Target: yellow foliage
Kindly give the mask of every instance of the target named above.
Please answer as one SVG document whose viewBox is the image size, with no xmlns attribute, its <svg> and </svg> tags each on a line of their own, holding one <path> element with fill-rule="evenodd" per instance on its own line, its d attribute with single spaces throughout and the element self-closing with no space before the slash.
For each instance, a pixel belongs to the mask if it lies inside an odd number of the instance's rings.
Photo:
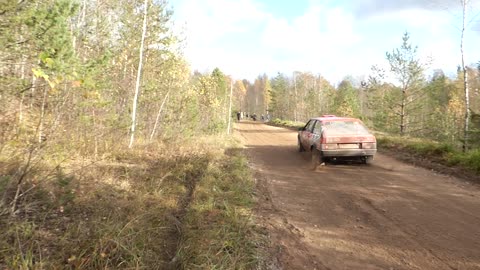
<svg viewBox="0 0 480 270">
<path fill-rule="evenodd" d="M 76 80 L 72 82 L 72 87 L 76 88 L 81 86 L 81 82 L 82 81 Z"/>
<path fill-rule="evenodd" d="M 239 93 L 237 94 L 245 95 L 246 93 L 246 89 L 242 81 L 241 80 L 237 80 L 235 83 L 235 90 Z"/>
<path fill-rule="evenodd" d="M 464 111 L 464 102 L 456 96 L 455 96 L 449 101 L 448 106 L 448 112 L 453 115 L 457 117 L 461 117 L 463 115 Z"/>
<path fill-rule="evenodd" d="M 37 68 L 32 68 L 32 71 L 35 77 L 38 78 L 43 78 L 49 85 L 52 90 L 63 80 L 63 77 L 59 76 L 52 79 L 52 78 L 41 69 L 40 68 L 36 69 Z"/>
<path fill-rule="evenodd" d="M 220 107 L 221 103 L 218 99 L 214 98 L 209 100 L 211 102 L 209 102 L 210 107 L 216 108 Z"/>
<path fill-rule="evenodd" d="M 88 91 L 88 90 L 83 93 L 83 97 L 86 99 L 92 99 L 97 100 L 101 98 L 100 94 L 99 93 L 99 92 L 92 90 Z"/>
<path fill-rule="evenodd" d="M 43 78 L 47 80 L 50 77 L 46 74 L 45 74 L 43 70 L 39 69 L 32 68 L 32 71 L 35 77 L 38 78 Z"/>
<path fill-rule="evenodd" d="M 354 113 L 352 108 L 349 106 L 347 102 L 343 102 L 340 106 L 338 110 L 339 110 L 339 113 L 343 116 L 354 117 Z"/>
</svg>

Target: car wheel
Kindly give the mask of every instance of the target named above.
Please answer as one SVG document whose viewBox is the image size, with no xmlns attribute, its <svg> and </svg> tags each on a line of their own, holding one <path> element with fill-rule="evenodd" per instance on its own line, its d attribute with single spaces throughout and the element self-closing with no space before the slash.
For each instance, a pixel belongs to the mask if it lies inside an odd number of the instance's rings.
<svg viewBox="0 0 480 270">
<path fill-rule="evenodd" d="M 369 156 L 365 156 L 361 158 L 362 163 L 365 164 L 370 164 L 373 159 L 373 157 Z"/>
<path fill-rule="evenodd" d="M 300 152 L 304 152 L 305 150 L 302 145 L 300 141 L 300 138 L 298 138 L 297 142 L 298 140 L 298 151 Z"/>
<path fill-rule="evenodd" d="M 320 151 L 314 147 L 313 146 L 311 153 L 311 163 L 312 169 L 316 169 L 317 166 L 324 162 Z"/>
</svg>

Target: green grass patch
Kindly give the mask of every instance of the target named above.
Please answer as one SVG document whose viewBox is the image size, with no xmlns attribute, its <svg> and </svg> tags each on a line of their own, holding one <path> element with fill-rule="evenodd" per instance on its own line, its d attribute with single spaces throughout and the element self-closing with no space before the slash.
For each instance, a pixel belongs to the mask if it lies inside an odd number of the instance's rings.
<svg viewBox="0 0 480 270">
<path fill-rule="evenodd" d="M 305 126 L 305 123 L 303 122 L 296 122 L 287 120 L 283 120 L 278 118 L 274 119 L 268 123 L 275 126 L 277 126 L 284 127 L 297 130 L 300 128 Z"/>
<path fill-rule="evenodd" d="M 473 150 L 466 153 L 461 153 L 457 152 L 451 154 L 448 160 L 450 164 L 454 165 L 459 164 L 474 171 L 475 173 L 480 174 L 480 149 L 475 149 L 477 150 Z"/>
<path fill-rule="evenodd" d="M 455 151 L 454 147 L 448 144 L 435 142 L 433 141 L 422 139 L 406 137 L 395 136 L 385 135 L 380 135 L 376 134 L 378 146 L 391 149 L 398 149 L 402 150 L 407 151 L 413 154 L 418 154 L 427 156 L 430 155 L 443 156 L 447 154 L 451 153 Z"/>
<path fill-rule="evenodd" d="M 442 164 L 448 166 L 460 166 L 474 173 L 480 173 L 480 149 L 473 149 L 464 153 L 448 143 L 442 143 L 424 139 L 404 137 L 382 134 L 376 134 L 378 146 L 379 150 L 383 148 L 396 151 L 399 153 L 406 153 L 421 158 L 425 158 Z"/>
</svg>

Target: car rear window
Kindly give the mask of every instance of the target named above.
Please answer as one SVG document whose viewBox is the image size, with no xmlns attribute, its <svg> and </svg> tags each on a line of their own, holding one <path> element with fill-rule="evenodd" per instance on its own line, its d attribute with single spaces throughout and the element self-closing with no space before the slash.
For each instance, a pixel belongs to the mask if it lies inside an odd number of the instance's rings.
<svg viewBox="0 0 480 270">
<path fill-rule="evenodd" d="M 370 134 L 366 127 L 361 124 L 360 122 L 354 121 L 331 121 L 329 122 L 325 122 L 323 126 L 323 130 L 329 135 L 366 135 Z"/>
</svg>

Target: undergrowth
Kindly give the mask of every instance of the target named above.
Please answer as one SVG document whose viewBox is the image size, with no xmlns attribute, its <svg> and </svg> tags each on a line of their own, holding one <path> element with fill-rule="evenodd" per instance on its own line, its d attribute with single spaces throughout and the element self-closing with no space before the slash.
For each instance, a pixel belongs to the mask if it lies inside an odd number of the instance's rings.
<svg viewBox="0 0 480 270">
<path fill-rule="evenodd" d="M 252 192 L 254 185 L 248 170 L 246 160 L 239 151 L 234 149 L 230 153 L 230 158 L 211 163 L 206 169 L 206 175 L 196 188 L 195 197 L 187 213 L 186 220 L 188 225 L 185 229 L 183 236 L 179 255 L 183 263 L 182 268 L 187 269 L 253 269 L 258 260 L 256 248 L 262 240 L 256 236 L 252 220 L 251 208 L 253 207 Z"/>
<path fill-rule="evenodd" d="M 297 122 L 286 120 L 284 120 L 277 118 L 268 123 L 271 125 L 285 127 L 296 130 L 300 128 L 305 126 L 305 123 L 303 122 Z"/>
<path fill-rule="evenodd" d="M 450 144 L 437 142 L 430 140 L 406 137 L 402 137 L 389 135 L 376 135 L 379 149 L 384 148 L 394 150 L 399 153 L 406 152 L 412 155 L 422 158 L 426 158 L 438 162 L 447 166 L 460 166 L 475 173 L 480 173 L 480 149 L 473 149 L 464 153 Z"/>
<path fill-rule="evenodd" d="M 215 269 L 253 269 L 258 257 L 256 249 L 257 238 L 251 216 L 253 187 L 244 156 L 238 151 L 225 151 L 236 146 L 232 141 L 211 137 L 178 143 L 158 144 L 145 144 L 133 150 L 119 148 L 102 160 L 94 160 L 74 158 L 59 165 L 45 158 L 38 162 L 39 171 L 31 171 L 21 186 L 21 192 L 14 215 L 9 214 L 10 204 L 15 193 L 14 186 L 17 169 L 21 164 L 3 157 L 0 161 L 0 194 L 2 201 L 0 205 L 0 269 Z"/>
</svg>

